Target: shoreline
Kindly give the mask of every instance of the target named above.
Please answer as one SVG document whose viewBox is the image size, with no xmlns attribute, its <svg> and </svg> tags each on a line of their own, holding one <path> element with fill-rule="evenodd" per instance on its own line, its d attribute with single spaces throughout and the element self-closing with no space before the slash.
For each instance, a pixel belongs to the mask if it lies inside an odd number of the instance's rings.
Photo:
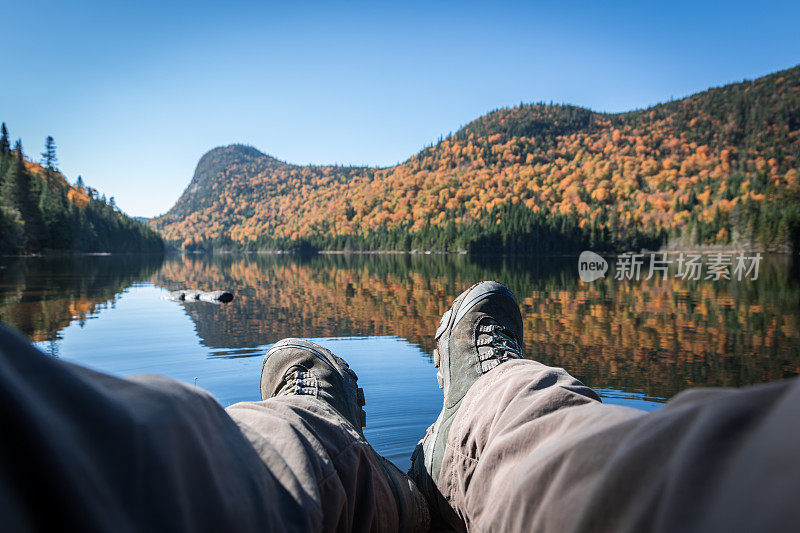
<svg viewBox="0 0 800 533">
<path fill-rule="evenodd" d="M 418 250 L 321 250 L 306 254 L 300 254 L 283 250 L 228 250 L 194 251 L 170 250 L 162 252 L 62 252 L 27 254 L 0 254 L 0 258 L 31 258 L 129 256 L 158 255 L 164 256 L 177 255 L 196 256 L 207 255 L 283 255 L 301 257 L 310 257 L 316 255 L 342 256 L 351 255 L 385 255 L 436 256 L 461 256 L 484 257 L 488 256 L 507 257 L 576 257 L 580 255 L 581 251 L 552 253 L 470 253 L 466 251 Z M 665 254 L 674 255 L 690 253 L 704 255 L 719 253 L 731 254 L 744 253 L 753 254 L 758 253 L 779 256 L 798 256 L 800 252 L 788 251 L 779 251 L 738 247 L 682 247 L 668 249 L 613 252 L 600 251 L 596 253 L 603 256 L 614 257 L 627 253 L 642 254 L 646 257 L 652 254 Z"/>
</svg>

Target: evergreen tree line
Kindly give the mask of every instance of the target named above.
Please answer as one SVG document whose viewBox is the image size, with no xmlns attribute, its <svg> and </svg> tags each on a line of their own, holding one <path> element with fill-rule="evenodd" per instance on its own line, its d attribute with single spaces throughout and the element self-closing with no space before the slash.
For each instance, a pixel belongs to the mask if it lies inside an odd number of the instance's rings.
<svg viewBox="0 0 800 533">
<path fill-rule="evenodd" d="M 341 251 L 427 251 L 464 252 L 472 254 L 507 254 L 518 255 L 571 253 L 588 249 L 611 252 L 657 248 L 668 236 L 663 232 L 657 233 L 617 231 L 612 212 L 611 230 L 606 229 L 600 220 L 580 227 L 576 219 L 565 215 L 537 213 L 523 205 L 505 204 L 484 212 L 478 220 L 458 225 L 452 222 L 443 227 L 429 224 L 416 232 L 406 225 L 371 230 L 365 233 L 329 236 L 320 231 L 307 238 L 295 239 L 262 236 L 246 245 L 223 238 L 198 243 L 188 251 L 238 250 L 250 251 L 265 250 L 285 251 L 302 255 L 324 250 Z"/>
<path fill-rule="evenodd" d="M 125 215 L 117 209 L 113 197 L 109 200 L 92 188 L 84 186 L 80 176 L 75 187 L 70 187 L 57 168 L 56 146 L 52 137 L 47 137 L 40 167 L 36 168 L 26 163 L 21 140 L 17 140 L 12 149 L 7 128 L 4 122 L 0 128 L 0 254 L 24 254 L 50 252 L 140 252 L 163 251 L 164 245 L 160 236 L 147 226 Z"/>
</svg>

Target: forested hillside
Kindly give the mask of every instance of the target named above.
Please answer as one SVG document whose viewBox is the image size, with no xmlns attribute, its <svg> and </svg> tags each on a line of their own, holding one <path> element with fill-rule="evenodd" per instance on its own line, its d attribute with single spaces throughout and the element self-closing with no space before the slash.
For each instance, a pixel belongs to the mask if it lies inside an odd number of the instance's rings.
<svg viewBox="0 0 800 533">
<path fill-rule="evenodd" d="M 800 215 L 800 66 L 755 80 L 728 85 L 654 107 L 621 114 L 604 114 L 569 105 L 533 104 L 497 110 L 474 121 L 396 167 L 380 168 L 290 165 L 241 144 L 217 148 L 204 155 L 188 188 L 170 211 L 150 222 L 166 239 L 186 248 L 243 248 L 422 249 L 532 251 L 571 251 L 587 247 L 609 250 L 706 245 L 786 251 L 799 246 Z"/>
<path fill-rule="evenodd" d="M 70 185 L 56 167 L 55 144 L 51 136 L 47 139 L 41 165 L 28 161 L 24 155 L 21 140 L 11 150 L 7 126 L 3 122 L 0 134 L 0 254 L 31 253 L 54 251 L 101 252 L 126 252 L 163 251 L 163 240 L 152 229 L 120 212 L 116 207 L 113 197 L 108 200 L 94 189 L 83 184 L 80 178 L 75 186 Z"/>
</svg>

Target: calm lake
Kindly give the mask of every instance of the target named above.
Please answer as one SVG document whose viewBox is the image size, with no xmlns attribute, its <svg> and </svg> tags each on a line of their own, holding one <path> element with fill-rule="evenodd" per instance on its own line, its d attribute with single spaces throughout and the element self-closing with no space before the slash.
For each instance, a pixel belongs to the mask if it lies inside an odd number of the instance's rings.
<svg viewBox="0 0 800 533">
<path fill-rule="evenodd" d="M 492 278 L 507 284 L 518 297 L 524 319 L 526 356 L 554 366 L 561 366 L 598 391 L 606 402 L 652 410 L 685 388 L 699 386 L 743 386 L 800 374 L 800 286 L 797 268 L 787 256 L 764 257 L 757 280 L 711 281 L 655 277 L 650 280 L 615 280 L 613 274 L 588 284 L 580 281 L 576 257 L 525 259 L 493 259 L 447 255 L 321 255 L 306 259 L 267 254 L 198 256 L 79 256 L 17 259 L 0 257 L 0 319 L 23 331 L 47 354 L 120 376 L 142 373 L 163 374 L 208 390 L 225 406 L 241 401 L 258 400 L 261 356 L 277 340 L 291 336 L 311 338 L 348 360 L 366 391 L 367 438 L 377 450 L 405 470 L 412 449 L 438 414 L 442 400 L 432 361 L 432 335 L 453 298 L 474 282 Z M 168 291 L 185 288 L 229 290 L 236 296 L 230 304 L 178 303 L 162 299 Z"/>
</svg>

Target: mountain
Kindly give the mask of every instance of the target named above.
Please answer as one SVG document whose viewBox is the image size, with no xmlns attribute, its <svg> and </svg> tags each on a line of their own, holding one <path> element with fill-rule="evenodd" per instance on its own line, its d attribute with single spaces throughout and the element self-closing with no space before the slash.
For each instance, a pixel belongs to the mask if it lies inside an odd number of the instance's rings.
<svg viewBox="0 0 800 533">
<path fill-rule="evenodd" d="M 235 245 L 273 238 L 292 237 L 291 233 L 284 235 L 285 230 L 276 227 L 291 216 L 295 201 L 302 197 L 303 201 L 325 196 L 334 201 L 334 188 L 340 194 L 348 194 L 340 188 L 368 180 L 375 170 L 364 167 L 319 166 L 303 166 L 288 164 L 264 154 L 252 147 L 237 144 L 213 149 L 200 159 L 191 182 L 174 206 L 163 216 L 151 219 L 151 223 L 168 241 L 181 244 L 186 248 L 212 241 Z"/>
<path fill-rule="evenodd" d="M 9 145 L 7 127 L 3 124 L 0 139 L 0 255 L 51 252 L 152 252 L 164 250 L 164 243 L 160 236 L 148 226 L 129 217 L 117 209 L 112 198 L 108 201 L 93 188 L 83 186 L 79 177 L 79 185 L 70 185 L 54 165 L 55 145 L 49 137 L 46 152 L 50 151 L 51 164 L 44 166 L 28 161 L 23 155 L 21 141 L 12 150 Z"/>
<path fill-rule="evenodd" d="M 572 251 L 588 247 L 604 250 L 704 246 L 788 251 L 799 247 L 800 215 L 800 65 L 759 79 L 727 85 L 643 110 L 615 114 L 601 113 L 570 105 L 531 104 L 492 111 L 398 165 L 387 168 L 291 165 L 240 144 L 213 149 L 201 158 L 191 182 L 172 210 L 150 222 L 167 240 L 187 248 L 221 248 L 284 249 L 300 246 L 336 249 L 439 249 L 481 251 Z"/>
</svg>

